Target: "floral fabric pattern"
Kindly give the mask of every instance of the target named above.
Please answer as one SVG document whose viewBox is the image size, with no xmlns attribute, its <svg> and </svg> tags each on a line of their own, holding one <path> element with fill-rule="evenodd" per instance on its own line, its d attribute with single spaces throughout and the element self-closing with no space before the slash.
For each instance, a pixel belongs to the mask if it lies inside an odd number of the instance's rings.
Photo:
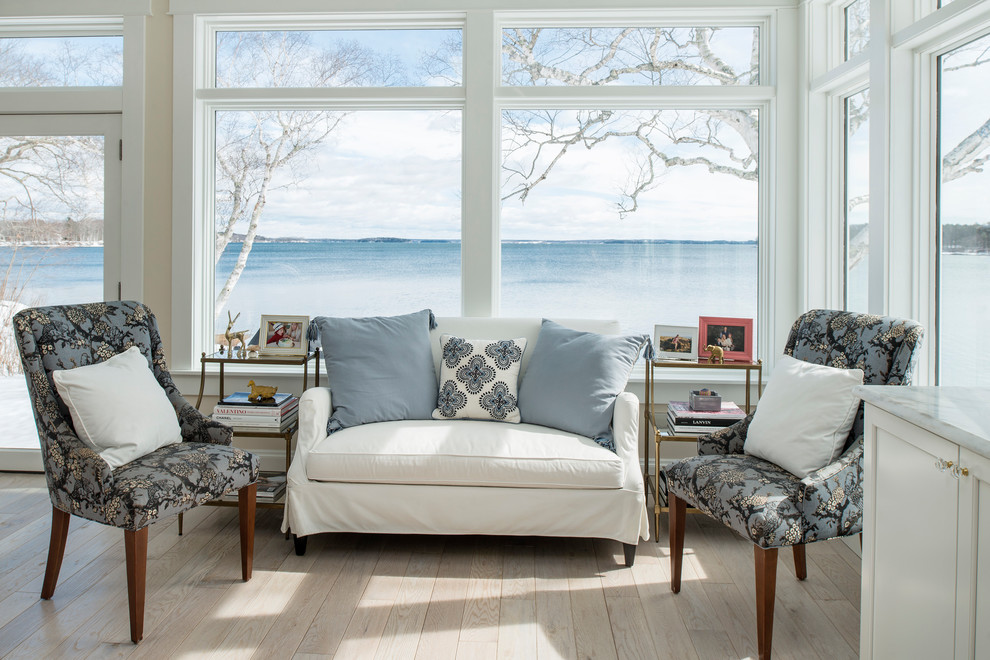
<svg viewBox="0 0 990 660">
<path fill-rule="evenodd" d="M 130 300 L 24 309 L 13 317 L 13 324 L 35 416 L 50 495 L 55 507 L 81 517 L 130 530 L 139 529 L 162 517 L 185 511 L 230 489 L 238 489 L 256 481 L 259 464 L 256 456 L 229 446 L 233 430 L 204 417 L 181 396 L 169 373 L 155 317 L 145 305 Z M 184 442 L 166 447 L 114 470 L 75 435 L 70 416 L 55 387 L 51 372 L 103 361 L 135 345 L 149 360 L 149 366 L 175 408 Z M 141 479 L 120 479 L 120 473 L 134 469 L 140 471 Z"/>
<path fill-rule="evenodd" d="M 492 391 L 482 396 L 480 401 L 481 407 L 488 411 L 493 419 L 504 420 L 508 414 L 517 409 L 517 401 L 516 397 L 509 393 L 507 386 L 503 383 L 499 382 L 493 387 Z"/>
<path fill-rule="evenodd" d="M 479 393 L 484 387 L 488 383 L 495 379 L 495 369 L 486 365 L 485 357 L 476 355 L 469 359 L 467 364 L 459 368 L 456 373 L 458 381 L 463 384 L 468 393 L 473 394 Z"/>
<path fill-rule="evenodd" d="M 513 363 L 521 361 L 523 351 L 515 341 L 507 340 L 503 340 L 486 346 L 485 351 L 486 355 L 494 359 L 498 368 L 504 370 L 509 369 Z"/>
<path fill-rule="evenodd" d="M 469 340 L 450 335 L 442 335 L 440 339 L 442 348 L 442 357 L 440 379 L 441 384 L 437 405 L 432 416 L 436 419 L 477 419 L 517 423 L 521 420 L 518 405 L 518 377 L 527 339 L 495 340 Z"/>
<path fill-rule="evenodd" d="M 443 350 L 443 360 L 447 367 L 452 368 L 456 367 L 461 358 L 465 357 L 471 353 L 471 346 L 462 339 L 455 337 L 451 337 L 448 341 L 444 343 Z"/>
<path fill-rule="evenodd" d="M 467 402 L 467 397 L 457 389 L 457 384 L 452 380 L 447 380 L 443 385 L 440 390 L 438 398 L 438 409 L 444 418 L 454 418 L 458 410 L 465 406 Z"/>
<path fill-rule="evenodd" d="M 665 469 L 669 492 L 717 519 L 762 547 L 778 547 L 858 534 L 862 531 L 863 489 L 863 410 L 861 406 L 842 455 L 834 462 L 801 480 L 771 463 L 742 453 L 751 417 L 698 439 L 698 456 L 673 463 Z M 840 311 L 813 310 L 800 316 L 793 326 L 783 352 L 801 360 L 843 368 L 861 368 L 865 385 L 910 385 L 914 363 L 923 338 L 923 328 L 914 321 Z"/>
</svg>

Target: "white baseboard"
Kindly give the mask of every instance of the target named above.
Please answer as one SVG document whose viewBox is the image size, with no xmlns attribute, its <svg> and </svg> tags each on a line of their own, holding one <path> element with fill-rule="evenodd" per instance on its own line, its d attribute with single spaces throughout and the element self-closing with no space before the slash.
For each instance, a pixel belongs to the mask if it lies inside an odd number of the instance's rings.
<svg viewBox="0 0 990 660">
<path fill-rule="evenodd" d="M 44 470 L 40 448 L 34 448 L 30 449 L 22 448 L 2 448 L 0 451 L 0 471 L 35 472 L 43 472 Z"/>
</svg>

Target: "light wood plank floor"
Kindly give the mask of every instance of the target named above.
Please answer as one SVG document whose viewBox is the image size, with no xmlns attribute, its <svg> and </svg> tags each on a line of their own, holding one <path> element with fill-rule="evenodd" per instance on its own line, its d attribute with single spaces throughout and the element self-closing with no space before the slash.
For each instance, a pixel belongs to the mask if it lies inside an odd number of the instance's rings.
<svg viewBox="0 0 990 660">
<path fill-rule="evenodd" d="M 641 542 L 633 570 L 623 567 L 621 544 L 602 540 L 494 537 L 446 537 L 339 534 L 311 536 L 306 556 L 298 557 L 278 529 L 281 511 L 259 511 L 253 580 L 240 582 L 236 508 L 202 507 L 186 515 L 186 533 L 179 538 L 174 520 L 150 527 L 145 638 L 137 647 L 129 642 L 123 538 L 120 531 L 73 517 L 58 586 L 51 601 L 39 600 L 50 529 L 50 502 L 42 475 L 0 473 L 0 658 L 92 657 L 419 658 L 652 658 L 691 659 L 756 657 L 755 593 L 751 545 L 703 516 L 688 515 L 682 592 L 670 593 L 667 543 Z M 808 546 L 808 580 L 796 581 L 790 552 L 780 553 L 774 637 L 774 658 L 829 659 L 858 657 L 860 559 L 840 541 Z"/>
</svg>

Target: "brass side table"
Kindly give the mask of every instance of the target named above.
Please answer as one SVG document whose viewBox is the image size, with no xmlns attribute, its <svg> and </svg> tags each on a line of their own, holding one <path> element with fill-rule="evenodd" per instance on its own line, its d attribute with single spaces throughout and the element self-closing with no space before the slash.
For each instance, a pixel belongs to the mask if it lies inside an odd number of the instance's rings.
<svg viewBox="0 0 990 660">
<path fill-rule="evenodd" d="M 316 348 L 303 355 L 293 356 L 265 356 L 242 359 L 221 354 L 201 354 L 201 379 L 195 407 L 199 409 L 204 395 L 207 364 L 219 364 L 219 397 L 221 401 L 225 395 L 225 367 L 229 365 L 237 367 L 236 371 L 241 372 L 240 366 L 250 369 L 262 365 L 303 366 L 302 389 L 299 394 L 306 390 L 309 380 L 309 362 L 314 361 L 314 373 L 313 386 L 318 387 L 320 383 L 320 349 Z M 286 471 L 291 461 L 291 451 L 292 439 L 298 429 L 298 418 L 289 423 L 282 425 L 279 429 L 261 430 L 254 428 L 233 427 L 235 437 L 246 437 L 276 439 L 282 439 L 284 443 Z M 284 495 L 274 501 L 257 500 L 256 508 L 267 508 L 284 509 Z M 216 506 L 237 506 L 237 501 L 214 500 L 204 504 Z M 183 525 L 183 514 L 178 514 L 178 533 L 182 535 Z"/>
<path fill-rule="evenodd" d="M 646 367 L 645 400 L 644 422 L 648 437 L 651 428 L 653 433 L 654 457 L 653 474 L 650 474 L 650 447 L 649 436 L 644 447 L 644 480 L 647 498 L 652 494 L 654 501 L 655 533 L 655 541 L 659 541 L 659 522 L 661 513 L 668 511 L 666 492 L 660 493 L 660 481 L 662 474 L 659 457 L 661 442 L 697 442 L 697 436 L 669 434 L 666 422 L 666 409 L 658 415 L 657 404 L 654 393 L 655 377 L 655 369 L 680 368 L 718 370 L 745 370 L 745 412 L 751 413 L 751 400 L 752 374 L 756 371 L 757 400 L 762 393 L 762 361 L 758 359 L 753 362 L 727 362 L 723 364 L 709 364 L 705 359 L 695 361 L 657 360 L 647 360 Z M 688 511 L 697 512 L 696 508 Z"/>
</svg>

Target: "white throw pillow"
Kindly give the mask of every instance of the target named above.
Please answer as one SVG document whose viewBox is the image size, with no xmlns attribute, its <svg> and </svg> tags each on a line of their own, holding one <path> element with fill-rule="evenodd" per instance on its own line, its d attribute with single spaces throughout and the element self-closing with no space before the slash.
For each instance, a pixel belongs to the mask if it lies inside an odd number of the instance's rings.
<svg viewBox="0 0 990 660">
<path fill-rule="evenodd" d="M 149 367 L 147 359 L 137 347 L 133 347 L 100 363 L 54 372 L 53 377 L 58 392 L 68 408 L 77 434 L 86 445 L 98 452 L 113 469 L 164 446 L 181 442 L 181 433 L 175 409 Z"/>
<path fill-rule="evenodd" d="M 827 465 L 839 457 L 855 419 L 860 398 L 852 393 L 853 388 L 863 383 L 864 375 L 862 369 L 843 369 L 810 363 L 784 355 L 778 362 L 758 404 L 744 443 L 744 452 L 767 460 L 802 478 Z"/>
<path fill-rule="evenodd" d="M 432 415 L 434 419 L 477 419 L 517 423 L 521 420 L 518 405 L 518 378 L 523 354 L 527 342 L 525 338 L 502 340 L 469 340 L 445 334 L 440 339 L 442 350 L 439 390 L 437 406 Z"/>
</svg>

